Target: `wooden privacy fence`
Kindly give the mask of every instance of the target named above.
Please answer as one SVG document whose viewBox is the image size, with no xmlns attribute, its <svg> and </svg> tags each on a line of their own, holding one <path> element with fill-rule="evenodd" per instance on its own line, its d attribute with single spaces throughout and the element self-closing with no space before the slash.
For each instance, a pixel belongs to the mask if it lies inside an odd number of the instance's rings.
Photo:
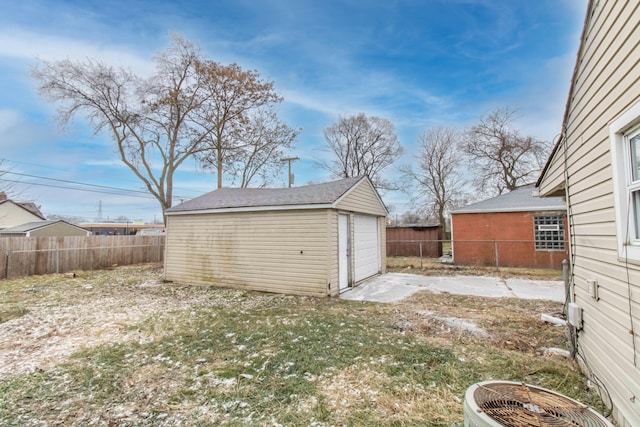
<svg viewBox="0 0 640 427">
<path fill-rule="evenodd" d="M 423 225 L 389 226 L 386 228 L 387 256 L 408 256 L 431 257 L 436 258 L 442 256 L 442 233 L 441 228 L 437 225 L 432 225 L 427 224 Z"/>
<path fill-rule="evenodd" d="M 115 265 L 127 265 L 151 262 L 163 262 L 165 236 L 65 236 L 63 237 L 0 237 L 0 278 L 10 278 L 53 273 L 62 273 L 77 270 L 89 270 L 106 268 Z"/>
</svg>

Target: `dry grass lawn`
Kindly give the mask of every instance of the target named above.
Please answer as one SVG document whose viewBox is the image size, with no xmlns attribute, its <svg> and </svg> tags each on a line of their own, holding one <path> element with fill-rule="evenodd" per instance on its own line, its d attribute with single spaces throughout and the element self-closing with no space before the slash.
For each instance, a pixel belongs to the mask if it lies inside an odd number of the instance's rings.
<svg viewBox="0 0 640 427">
<path fill-rule="evenodd" d="M 528 278 L 542 280 L 562 280 L 562 270 L 502 267 L 497 269 L 495 266 L 465 266 L 440 263 L 438 259 L 434 258 L 404 257 L 387 257 L 387 266 L 389 271 L 434 276 L 444 276 L 459 275 L 480 276 L 517 277 Z"/>
<path fill-rule="evenodd" d="M 421 292 L 400 303 L 384 304 L 275 295 L 214 288 L 163 283 L 160 265 L 146 265 L 83 273 L 74 278 L 52 275 L 0 282 L 0 426 L 83 425 L 107 426 L 308 425 L 319 426 L 358 425 L 426 425 L 443 426 L 462 425 L 464 392 L 472 383 L 490 379 L 521 381 L 549 388 L 592 405 L 600 404 L 597 396 L 585 388 L 586 381 L 571 360 L 543 354 L 543 348 L 564 346 L 564 331 L 540 321 L 540 313 L 558 312 L 562 307 L 552 302 L 478 298 Z"/>
</svg>

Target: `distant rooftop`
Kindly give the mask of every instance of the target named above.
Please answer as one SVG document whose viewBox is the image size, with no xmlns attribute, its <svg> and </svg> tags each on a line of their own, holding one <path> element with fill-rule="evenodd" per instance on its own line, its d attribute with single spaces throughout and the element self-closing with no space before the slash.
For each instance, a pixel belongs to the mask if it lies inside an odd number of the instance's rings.
<svg viewBox="0 0 640 427">
<path fill-rule="evenodd" d="M 8 228 L 2 229 L 2 233 L 20 233 L 27 232 L 42 228 L 53 224 L 60 223 L 65 223 L 73 226 L 78 228 L 82 228 L 75 225 L 62 220 L 44 220 L 42 221 L 37 221 L 31 222 Z"/>
<path fill-rule="evenodd" d="M 334 203 L 364 177 L 353 177 L 326 183 L 287 188 L 220 188 L 166 210 L 166 213 L 173 213 L 204 210 L 239 208 L 251 208 L 281 206 L 326 205 Z"/>
<path fill-rule="evenodd" d="M 536 190 L 535 186 L 531 184 L 516 189 L 510 192 L 482 201 L 470 204 L 464 207 L 452 211 L 453 214 L 462 213 L 508 212 L 543 211 L 553 211 L 558 210 L 562 211 L 566 210 L 566 204 L 562 197 L 548 197 L 542 198 L 535 195 Z"/>
</svg>

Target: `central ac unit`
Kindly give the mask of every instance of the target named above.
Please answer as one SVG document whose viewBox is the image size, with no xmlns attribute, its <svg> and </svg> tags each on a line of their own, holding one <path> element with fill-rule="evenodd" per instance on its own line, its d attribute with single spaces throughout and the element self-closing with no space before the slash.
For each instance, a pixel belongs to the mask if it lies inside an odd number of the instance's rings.
<svg viewBox="0 0 640 427">
<path fill-rule="evenodd" d="M 543 388 L 516 382 L 502 381 L 487 381 L 472 385 L 466 391 L 464 403 L 464 427 L 536 427 L 567 426 L 612 427 L 611 423 L 601 415 L 592 409 L 570 398 Z"/>
</svg>

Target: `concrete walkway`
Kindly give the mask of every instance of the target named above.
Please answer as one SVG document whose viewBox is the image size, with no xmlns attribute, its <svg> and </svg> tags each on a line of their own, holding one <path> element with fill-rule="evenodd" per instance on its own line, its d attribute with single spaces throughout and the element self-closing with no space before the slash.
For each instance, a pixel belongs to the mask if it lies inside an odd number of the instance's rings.
<svg viewBox="0 0 640 427">
<path fill-rule="evenodd" d="M 443 277 L 427 276 L 399 273 L 388 273 L 373 278 L 341 294 L 340 299 L 386 302 L 392 302 L 401 300 L 419 291 L 426 290 L 437 293 L 447 292 L 452 294 L 473 295 L 488 297 L 505 297 L 529 299 L 543 299 L 563 302 L 564 298 L 564 285 L 562 281 L 550 281 L 519 279 L 503 279 L 496 277 L 472 276 L 459 276 Z"/>
</svg>

